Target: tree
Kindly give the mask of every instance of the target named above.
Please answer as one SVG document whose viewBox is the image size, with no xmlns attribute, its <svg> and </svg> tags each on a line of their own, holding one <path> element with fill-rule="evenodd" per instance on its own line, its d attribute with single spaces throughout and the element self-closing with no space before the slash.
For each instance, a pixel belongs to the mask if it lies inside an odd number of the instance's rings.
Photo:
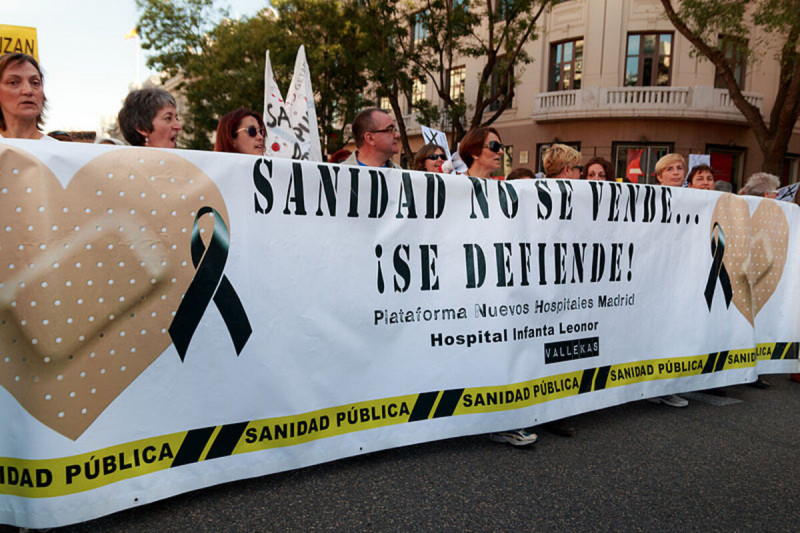
<svg viewBox="0 0 800 533">
<path fill-rule="evenodd" d="M 354 20 L 358 8 L 354 3 L 331 0 L 275 0 L 271 3 L 278 13 L 277 22 L 288 36 L 294 49 L 304 43 L 312 77 L 312 86 L 316 94 L 316 111 L 321 132 L 320 136 L 324 149 L 331 153 L 342 147 L 348 139 L 345 138 L 345 127 L 351 124 L 357 111 L 363 106 L 366 81 L 364 74 L 364 57 L 353 43 L 357 42 L 359 29 Z"/>
<path fill-rule="evenodd" d="M 728 90 L 732 100 L 745 117 L 755 136 L 761 150 L 763 159 L 761 166 L 763 170 L 780 176 L 783 172 L 784 159 L 792 133 L 800 113 L 800 0 L 763 0 L 756 3 L 738 0 L 684 0 L 676 10 L 671 0 L 661 0 L 668 18 L 679 32 L 690 41 L 696 51 L 714 64 Z M 734 66 L 726 57 L 720 35 L 748 43 L 747 50 L 752 58 L 756 49 L 771 47 L 780 66 L 780 76 L 772 110 L 767 120 L 756 107 L 746 100 L 734 75 Z M 747 36 L 762 32 L 766 36 L 758 41 L 747 40 Z"/>
<path fill-rule="evenodd" d="M 392 108 L 400 133 L 403 153 L 407 160 L 412 160 L 413 153 L 410 148 L 401 103 L 402 95 L 410 101 L 413 80 L 410 74 L 410 61 L 401 44 L 408 36 L 407 20 L 404 16 L 404 0 L 359 0 L 356 19 L 359 29 L 359 50 L 365 61 L 364 68 L 368 81 L 376 86 L 378 96 L 387 98 Z"/>
<path fill-rule="evenodd" d="M 527 43 L 536 38 L 535 29 L 540 17 L 553 0 L 484 0 L 473 5 L 463 0 L 425 0 L 423 9 L 415 14 L 411 25 L 419 25 L 422 37 L 411 42 L 410 57 L 418 69 L 432 81 L 438 97 L 444 104 L 446 120 L 450 123 L 454 143 L 459 141 L 468 129 L 492 124 L 512 103 L 520 67 L 533 61 L 525 49 Z M 474 102 L 468 105 L 451 91 L 451 73 L 457 61 L 464 57 L 479 59 L 483 62 L 478 78 L 478 89 Z M 472 117 L 468 121 L 467 112 L 472 109 Z M 483 118 L 489 112 L 488 118 Z"/>
</svg>

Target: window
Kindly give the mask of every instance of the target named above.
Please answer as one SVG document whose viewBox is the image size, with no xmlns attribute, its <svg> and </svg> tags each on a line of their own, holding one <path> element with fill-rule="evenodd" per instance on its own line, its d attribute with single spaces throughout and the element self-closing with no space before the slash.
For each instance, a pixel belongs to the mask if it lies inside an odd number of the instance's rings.
<svg viewBox="0 0 800 533">
<path fill-rule="evenodd" d="M 673 151 L 674 143 L 656 143 L 612 142 L 613 166 L 616 178 L 623 178 L 634 183 L 640 183 L 657 184 L 658 182 L 655 176 L 655 163 L 663 156 Z"/>
<path fill-rule="evenodd" d="M 389 97 L 384 96 L 380 96 L 382 97 L 379 97 L 379 108 L 383 110 L 391 113 L 393 111 Z"/>
<path fill-rule="evenodd" d="M 508 94 L 508 83 L 513 83 L 513 68 L 509 73 L 509 77 L 504 84 L 503 76 L 506 66 L 506 56 L 497 56 L 497 61 L 494 72 L 492 74 L 490 80 L 490 89 L 489 96 L 500 90 L 502 91 L 502 95 L 488 106 L 489 111 L 497 111 L 500 107 L 505 94 Z M 507 108 L 512 106 L 514 99 L 510 99 Z"/>
<path fill-rule="evenodd" d="M 784 169 L 782 177 L 782 185 L 788 185 L 796 183 L 800 180 L 800 154 L 786 153 L 784 160 Z"/>
<path fill-rule="evenodd" d="M 413 110 L 413 106 L 422 100 L 426 99 L 427 93 L 427 84 L 425 78 L 418 78 L 413 80 L 411 99 L 409 107 L 409 114 Z"/>
<path fill-rule="evenodd" d="M 720 42 L 720 46 L 728 63 L 732 68 L 737 85 L 742 89 L 745 76 L 747 41 L 742 39 L 731 37 L 721 36 L 719 38 Z M 715 76 L 715 88 L 727 89 L 727 86 L 723 80 L 720 71 L 717 69 Z"/>
<path fill-rule="evenodd" d="M 422 41 L 428 37 L 428 29 L 423 18 L 427 15 L 427 12 L 423 11 L 412 15 L 411 20 L 411 27 L 413 28 L 412 39 L 412 49 L 416 49 L 420 45 Z"/>
<path fill-rule="evenodd" d="M 551 56 L 550 78 L 549 91 L 556 91 L 577 89 L 581 89 L 583 50 L 583 39 L 576 39 L 551 45 Z"/>
<path fill-rule="evenodd" d="M 644 33 L 628 35 L 624 86 L 670 86 L 671 75 L 672 33 Z"/>
<path fill-rule="evenodd" d="M 456 102 L 465 98 L 465 88 L 466 70 L 464 66 L 461 66 L 450 69 L 450 96 L 452 100 Z"/>
<path fill-rule="evenodd" d="M 715 172 L 715 180 L 727 181 L 731 183 L 734 192 L 736 192 L 742 187 L 744 182 L 743 178 L 744 160 L 747 148 L 728 145 L 720 145 L 706 144 L 706 153 L 711 155 L 711 165 Z"/>
<path fill-rule="evenodd" d="M 544 153 L 547 148 L 552 144 L 556 143 L 565 145 L 575 149 L 580 153 L 581 143 L 577 141 L 562 141 L 555 138 L 552 142 L 544 143 L 537 143 L 537 153 L 538 155 L 536 163 L 536 172 L 544 173 L 543 160 Z"/>
</svg>

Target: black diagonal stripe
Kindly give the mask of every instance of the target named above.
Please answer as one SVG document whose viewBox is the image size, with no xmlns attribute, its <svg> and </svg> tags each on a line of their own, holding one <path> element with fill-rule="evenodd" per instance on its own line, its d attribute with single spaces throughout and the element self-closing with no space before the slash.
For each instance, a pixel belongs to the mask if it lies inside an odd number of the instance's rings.
<svg viewBox="0 0 800 533">
<path fill-rule="evenodd" d="M 171 467 L 175 467 L 197 462 L 214 430 L 215 426 L 192 430 L 188 432 L 173 461 Z"/>
<path fill-rule="evenodd" d="M 723 370 L 727 357 L 729 353 L 728 351 L 719 352 L 714 370 L 716 372 Z"/>
<path fill-rule="evenodd" d="M 772 354 L 771 359 L 776 360 L 783 359 L 785 350 L 787 346 L 787 343 L 776 343 L 773 350 Z"/>
<path fill-rule="evenodd" d="M 412 422 L 427 419 L 432 408 L 439 393 L 439 391 L 420 393 L 409 418 L 409 422 Z"/>
<path fill-rule="evenodd" d="M 713 353 L 709 354 L 708 358 L 701 373 L 702 374 L 707 374 L 713 372 L 715 364 L 716 364 L 717 358 L 720 355 L 718 351 L 717 353 Z"/>
<path fill-rule="evenodd" d="M 798 359 L 798 343 L 789 343 L 789 347 L 785 356 L 784 359 Z"/>
<path fill-rule="evenodd" d="M 611 367 L 609 366 L 605 366 L 597 369 L 597 376 L 595 380 L 595 385 L 594 390 L 601 390 L 605 388 L 607 380 Z"/>
<path fill-rule="evenodd" d="M 583 370 L 579 391 L 579 394 L 584 393 L 591 392 L 592 388 L 592 384 L 596 369 L 594 368 Z"/>
<path fill-rule="evenodd" d="M 443 392 L 442 397 L 434 413 L 433 417 L 436 418 L 451 416 L 456 408 L 464 390 L 463 388 L 461 389 L 452 389 Z"/>
<path fill-rule="evenodd" d="M 249 422 L 240 423 L 228 424 L 222 427 L 219 433 L 213 443 L 206 457 L 207 460 L 231 455 L 240 438 Z"/>
</svg>

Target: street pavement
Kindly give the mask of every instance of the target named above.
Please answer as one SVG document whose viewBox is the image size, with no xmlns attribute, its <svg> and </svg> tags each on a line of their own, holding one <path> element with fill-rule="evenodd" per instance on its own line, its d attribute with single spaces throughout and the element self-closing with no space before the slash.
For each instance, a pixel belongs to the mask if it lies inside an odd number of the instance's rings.
<svg viewBox="0 0 800 533">
<path fill-rule="evenodd" d="M 57 529 L 58 533 L 88 532 L 281 531 L 534 531 L 556 530 L 611 531 L 799 531 L 800 523 L 800 384 L 790 382 L 787 375 L 766 376 L 773 386 L 765 391 L 745 386 L 728 387 L 726 399 L 695 394 L 688 408 L 678 409 L 641 401 L 572 417 L 578 435 L 569 439 L 538 430 L 540 441 L 525 449 L 494 443 L 483 435 L 446 440 L 379 452 L 283 473 L 207 488 L 84 523 Z M 0 533 L 10 533 L 18 529 L 0 526 Z"/>
</svg>

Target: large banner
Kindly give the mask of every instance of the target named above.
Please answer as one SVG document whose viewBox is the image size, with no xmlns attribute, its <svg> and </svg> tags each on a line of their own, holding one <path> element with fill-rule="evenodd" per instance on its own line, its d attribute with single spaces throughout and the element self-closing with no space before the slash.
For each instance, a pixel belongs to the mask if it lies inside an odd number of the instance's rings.
<svg viewBox="0 0 800 533">
<path fill-rule="evenodd" d="M 202 487 L 418 442 L 527 426 L 642 398 L 753 381 L 758 373 L 798 371 L 800 210 L 793 204 L 705 191 L 601 182 L 537 180 L 508 182 L 232 154 L 6 140 L 0 143 L 0 420 L 0 523 L 41 528 L 82 521 Z"/>
</svg>

